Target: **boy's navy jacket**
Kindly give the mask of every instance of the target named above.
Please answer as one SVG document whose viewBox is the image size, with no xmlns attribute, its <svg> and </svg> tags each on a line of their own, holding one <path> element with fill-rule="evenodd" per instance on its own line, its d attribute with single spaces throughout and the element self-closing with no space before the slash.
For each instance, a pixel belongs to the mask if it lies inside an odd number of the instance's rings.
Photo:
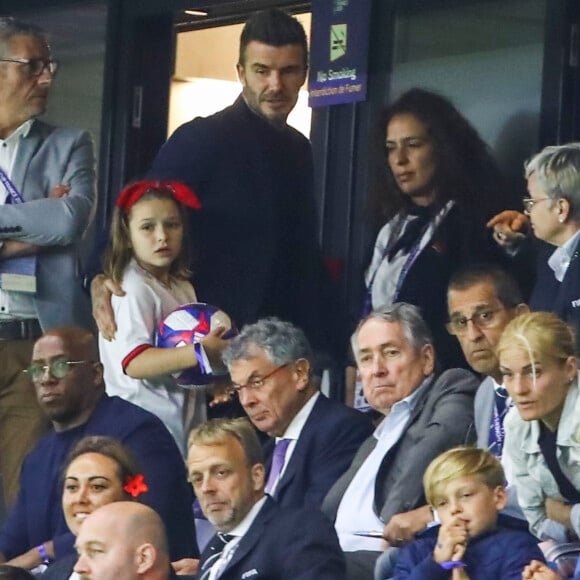
<svg viewBox="0 0 580 580">
<path fill-rule="evenodd" d="M 485 533 L 470 541 L 462 561 L 466 564 L 465 571 L 471 580 L 521 580 L 523 568 L 532 560 L 545 561 L 542 552 L 537 544 L 538 540 L 528 531 L 525 522 L 500 514 L 498 518 L 498 526 L 493 530 Z M 433 552 L 437 539 L 439 526 L 433 526 L 418 536 L 416 540 L 401 550 L 395 570 L 394 580 L 441 580 L 451 578 L 452 571 L 443 569 L 433 558 Z"/>
</svg>

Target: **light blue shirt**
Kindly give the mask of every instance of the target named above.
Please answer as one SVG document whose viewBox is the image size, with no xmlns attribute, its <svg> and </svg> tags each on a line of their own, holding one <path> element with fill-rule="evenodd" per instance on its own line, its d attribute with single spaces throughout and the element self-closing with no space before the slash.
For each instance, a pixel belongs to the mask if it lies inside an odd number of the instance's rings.
<svg viewBox="0 0 580 580">
<path fill-rule="evenodd" d="M 553 270 L 555 278 L 560 282 L 562 282 L 565 276 L 567 270 L 573 257 L 580 239 L 580 231 L 579 231 L 571 237 L 568 241 L 554 251 L 548 260 L 549 267 Z"/>
<path fill-rule="evenodd" d="M 389 413 L 378 426 L 373 435 L 377 440 L 376 446 L 363 463 L 346 490 L 338 508 L 335 526 L 342 550 L 346 552 L 361 550 L 380 551 L 384 549 L 384 540 L 377 538 L 370 538 L 356 535 L 355 532 L 364 531 L 383 531 L 384 523 L 373 510 L 376 478 L 381 464 L 385 456 L 402 435 L 421 392 L 426 388 L 431 379 L 429 376 L 412 394 L 394 404 Z"/>
</svg>

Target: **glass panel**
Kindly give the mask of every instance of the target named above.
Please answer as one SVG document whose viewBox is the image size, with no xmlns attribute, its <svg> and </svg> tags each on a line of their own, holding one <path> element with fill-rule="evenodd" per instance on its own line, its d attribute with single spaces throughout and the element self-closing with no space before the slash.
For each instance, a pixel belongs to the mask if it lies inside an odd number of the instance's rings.
<svg viewBox="0 0 580 580">
<path fill-rule="evenodd" d="M 12 11 L 13 15 L 25 21 L 36 24 L 48 32 L 54 58 L 60 62 L 60 67 L 50 94 L 47 113 L 43 116 L 43 120 L 60 126 L 80 128 L 89 130 L 95 141 L 95 150 L 98 155 L 100 138 L 105 52 L 105 42 L 107 11 L 106 2 L 102 1 L 73 6 L 37 8 L 33 10 Z"/>
<path fill-rule="evenodd" d="M 91 133 L 95 144 L 95 154 L 97 158 L 97 170 L 100 141 L 106 38 L 107 6 L 106 1 L 102 0 L 96 2 L 88 2 L 82 5 L 38 8 L 32 10 L 12 11 L 12 15 L 25 21 L 38 25 L 48 33 L 54 59 L 59 61 L 60 67 L 49 96 L 47 112 L 42 118 L 46 122 L 59 126 L 86 129 Z M 95 218 L 88 229 L 81 244 L 81 263 L 86 264 L 92 254 L 97 222 Z M 98 203 L 103 204 L 102 196 Z"/>
<path fill-rule="evenodd" d="M 547 0 L 482 0 L 444 3 L 436 7 L 424 8 L 417 2 L 402 6 L 395 24 L 395 39 L 390 100 L 395 98 L 409 88 L 417 86 L 436 91 L 449 98 L 478 130 L 483 138 L 492 148 L 510 184 L 515 188 L 522 189 L 522 161 L 539 149 L 539 120 L 540 116 L 545 15 Z"/>
<path fill-rule="evenodd" d="M 243 24 L 237 24 L 184 32 L 177 34 L 177 43 L 175 73 L 171 86 L 170 107 L 168 127 L 168 136 L 183 123 L 199 116 L 208 116 L 232 104 L 240 93 L 240 84 L 237 78 L 235 64 L 238 59 L 239 39 Z M 308 137 L 310 133 L 311 110 L 308 106 L 308 95 L 305 84 L 299 95 L 298 103 L 289 116 L 287 122 Z M 311 14 L 310 13 L 296 15 L 309 35 Z"/>
</svg>

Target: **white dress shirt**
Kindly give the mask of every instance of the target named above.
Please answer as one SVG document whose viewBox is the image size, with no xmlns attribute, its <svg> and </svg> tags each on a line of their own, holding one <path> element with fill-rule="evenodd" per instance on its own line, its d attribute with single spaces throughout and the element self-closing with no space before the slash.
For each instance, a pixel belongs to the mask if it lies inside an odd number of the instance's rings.
<svg viewBox="0 0 580 580">
<path fill-rule="evenodd" d="M 364 531 L 383 531 L 384 523 L 374 511 L 375 485 L 377 474 L 384 457 L 401 436 L 411 416 L 412 411 L 420 394 L 427 386 L 431 379 L 429 376 L 412 394 L 393 405 L 389 413 L 378 426 L 373 435 L 377 440 L 377 444 L 358 470 L 345 492 L 338 508 L 335 526 L 342 550 L 346 552 L 361 550 L 380 551 L 384 550 L 384 540 L 380 538 L 370 538 L 356 535 L 355 532 Z"/>
</svg>

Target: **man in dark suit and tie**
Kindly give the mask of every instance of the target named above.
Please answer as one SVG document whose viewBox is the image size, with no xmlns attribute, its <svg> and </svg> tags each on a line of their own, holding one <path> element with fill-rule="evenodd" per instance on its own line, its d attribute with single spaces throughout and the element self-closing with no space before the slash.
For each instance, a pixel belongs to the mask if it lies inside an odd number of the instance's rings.
<svg viewBox="0 0 580 580">
<path fill-rule="evenodd" d="M 0 355 L 3 363 L 0 369 L 0 463 L 7 505 L 12 504 L 18 491 L 18 479 L 23 459 L 48 424 L 36 401 L 34 390 L 27 376 L 21 372 L 29 363 L 34 341 L 45 331 L 56 326 L 71 325 L 91 326 L 90 303 L 82 288 L 78 274 L 79 244 L 91 217 L 95 199 L 94 155 L 91 137 L 86 131 L 55 127 L 36 119 L 44 113 L 58 63 L 54 61 L 45 33 L 39 28 L 9 17 L 1 17 L 0 22 L 0 206 L 0 268 L 15 267 L 10 258 L 26 256 L 27 275 L 9 280 L 4 275 L 0 280 Z"/>
<path fill-rule="evenodd" d="M 351 341 L 366 397 L 372 407 L 385 416 L 371 437 L 364 442 L 348 470 L 336 483 L 325 498 L 322 509 L 334 522 L 347 562 L 347 578 L 354 580 L 372 579 L 375 562 L 385 544 L 380 532 L 391 545 L 401 545 L 405 540 L 408 525 L 421 530 L 433 519 L 425 504 L 422 476 L 428 464 L 442 451 L 465 442 L 473 420 L 473 398 L 479 382 L 470 372 L 460 369 L 450 369 L 439 375 L 435 371 L 435 354 L 431 334 L 416 306 L 403 303 L 397 303 L 378 311 L 371 312 L 359 325 Z M 370 537 L 378 531 L 379 537 Z"/>
<path fill-rule="evenodd" d="M 200 580 L 214 579 L 229 580 L 249 579 L 254 580 L 281 580 L 291 578 L 306 580 L 344 580 L 344 559 L 333 527 L 318 510 L 288 509 L 278 506 L 275 501 L 264 493 L 265 474 L 260 443 L 252 426 L 246 419 L 223 419 L 210 421 L 194 429 L 189 438 L 187 462 L 189 477 L 204 514 L 218 531 L 202 554 L 196 577 Z"/>
<path fill-rule="evenodd" d="M 290 323 L 272 317 L 246 326 L 239 335 L 230 341 L 223 354 L 223 358 L 231 374 L 232 386 L 249 418 L 258 429 L 272 438 L 266 445 L 265 453 L 271 457 L 269 474 L 266 490 L 281 506 L 294 508 L 303 507 L 319 508 L 328 490 L 347 468 L 361 444 L 373 432 L 372 424 L 366 416 L 320 393 L 317 382 L 312 376 L 312 353 L 308 340 L 302 331 Z"/>
</svg>

